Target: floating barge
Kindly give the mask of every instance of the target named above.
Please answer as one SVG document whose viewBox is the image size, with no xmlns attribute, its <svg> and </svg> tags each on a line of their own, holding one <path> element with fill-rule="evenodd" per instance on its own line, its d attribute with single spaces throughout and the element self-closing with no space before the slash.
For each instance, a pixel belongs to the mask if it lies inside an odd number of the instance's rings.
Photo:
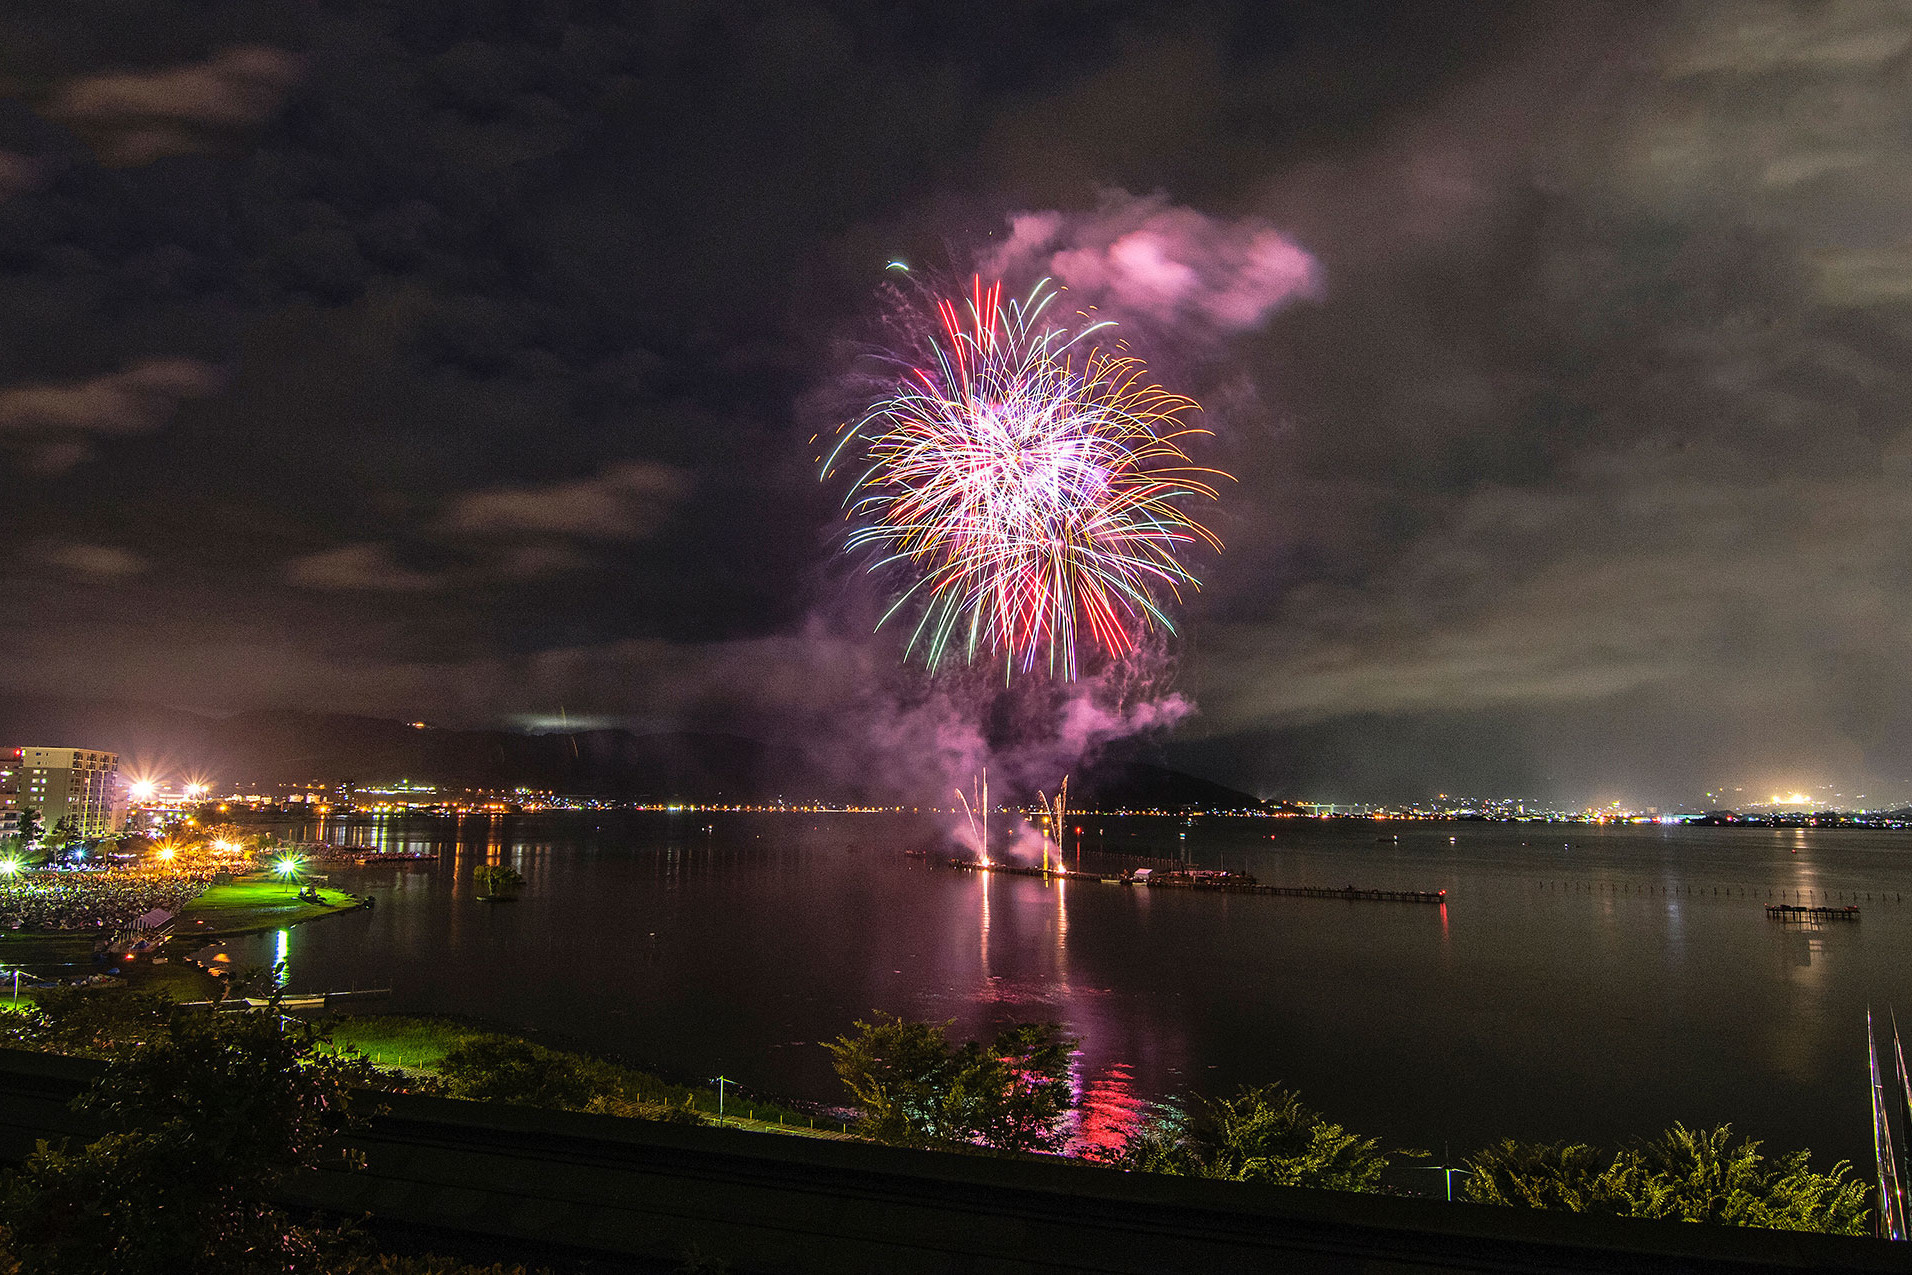
<svg viewBox="0 0 1912 1275">
<path fill-rule="evenodd" d="M 1861 908 L 1853 904 L 1841 907 L 1769 904 L 1765 906 L 1766 916 L 1783 921 L 1797 921 L 1801 922 L 1835 920 L 1859 921 Z"/>
<path fill-rule="evenodd" d="M 985 864 L 972 859 L 952 858 L 950 865 L 961 870 L 1054 879 L 1104 882 L 1167 889 L 1182 889 L 1268 896 L 1445 905 L 1446 891 L 1403 891 L 1340 887 L 1279 886 L 1260 884 L 1251 877 L 1239 874 L 1211 872 L 1192 874 L 1146 870 L 1116 879 L 1097 873 L 1058 868 L 1052 869 L 1019 865 Z"/>
</svg>

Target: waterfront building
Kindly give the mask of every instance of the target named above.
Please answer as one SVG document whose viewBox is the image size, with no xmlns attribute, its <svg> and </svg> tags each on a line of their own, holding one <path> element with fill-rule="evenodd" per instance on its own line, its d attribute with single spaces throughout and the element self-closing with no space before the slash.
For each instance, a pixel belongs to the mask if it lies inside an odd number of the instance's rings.
<svg viewBox="0 0 1912 1275">
<path fill-rule="evenodd" d="M 0 749 L 0 840 L 18 834 L 20 807 L 14 789 L 14 779 L 19 767 L 17 750 Z"/>
<path fill-rule="evenodd" d="M 91 749 L 23 746 L 0 751 L 0 805 L 17 821 L 20 810 L 36 809 L 43 828 L 50 833 L 62 819 L 70 819 L 78 837 L 99 838 L 119 829 L 124 817 L 124 800 L 120 783 L 117 754 Z"/>
</svg>

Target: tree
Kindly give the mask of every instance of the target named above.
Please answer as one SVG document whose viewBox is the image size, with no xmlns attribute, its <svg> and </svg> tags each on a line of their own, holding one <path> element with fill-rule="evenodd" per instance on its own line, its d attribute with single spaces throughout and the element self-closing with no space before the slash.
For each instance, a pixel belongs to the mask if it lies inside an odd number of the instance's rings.
<svg viewBox="0 0 1912 1275">
<path fill-rule="evenodd" d="M 18 822 L 18 835 L 25 846 L 31 847 L 42 837 L 44 828 L 38 808 L 23 807 L 19 813 Z"/>
<path fill-rule="evenodd" d="M 1730 1124 L 1695 1130 L 1677 1123 L 1659 1136 L 1622 1149 L 1609 1158 L 1589 1147 L 1529 1144 L 1507 1140 L 1470 1158 L 1466 1195 L 1477 1202 L 1733 1225 L 1860 1235 L 1869 1233 L 1868 1185 L 1852 1176 L 1850 1163 L 1841 1160 L 1824 1174 L 1813 1170 L 1806 1150 L 1769 1160 L 1751 1138 L 1734 1142 Z"/>
<path fill-rule="evenodd" d="M 860 1126 L 865 1135 L 879 1141 L 901 1145 L 926 1145 L 959 1140 L 948 1110 L 955 1069 L 953 1050 L 946 1033 L 949 1026 L 911 1021 L 880 1013 L 874 1022 L 855 1022 L 853 1033 L 827 1044 L 836 1070 L 861 1112 Z"/>
<path fill-rule="evenodd" d="M 481 895 L 496 898 L 513 898 L 522 888 L 525 879 L 517 870 L 507 865 L 497 865 L 485 864 L 474 870 L 474 882 Z"/>
<path fill-rule="evenodd" d="M 1374 1139 L 1357 1136 L 1302 1102 L 1296 1092 L 1274 1085 L 1243 1089 L 1235 1098 L 1223 1100 L 1197 1099 L 1187 1115 L 1171 1112 L 1144 1126 L 1115 1159 L 1116 1166 L 1133 1170 L 1348 1191 L 1374 1191 L 1389 1161 Z"/>
<path fill-rule="evenodd" d="M 145 1046 L 116 1056 L 104 1077 L 75 1105 L 108 1126 L 105 1135 L 76 1149 L 43 1145 L 9 1181 L 0 1208 L 15 1253 L 28 1270 L 90 1275 L 129 1270 L 190 1270 L 216 1275 L 332 1270 L 336 1237 L 294 1225 L 262 1199 L 293 1170 L 352 1163 L 333 1141 L 351 1120 L 346 1088 L 354 1069 L 313 1053 L 310 1033 L 286 1029 L 277 1015 L 173 1011 Z"/>
<path fill-rule="evenodd" d="M 1067 1070 L 1077 1042 L 1064 1036 L 1057 1024 L 1016 1024 L 1001 1032 L 987 1048 L 973 1041 L 960 1049 L 957 1082 L 958 1105 L 971 1138 L 995 1149 L 1012 1152 L 1057 1151 L 1065 1138 L 1060 1121 L 1074 1101 Z"/>
<path fill-rule="evenodd" d="M 46 838 L 50 846 L 56 850 L 63 849 L 80 837 L 78 822 L 71 814 L 63 815 L 55 824 Z"/>
<path fill-rule="evenodd" d="M 1019 1024 L 1004 1030 L 988 1046 L 976 1041 L 957 1046 L 948 1039 L 947 1025 L 913 1022 L 880 1013 L 873 1022 L 856 1022 L 854 1032 L 828 1044 L 837 1071 L 862 1112 L 860 1126 L 867 1137 L 900 1145 L 935 1146 L 981 1145 L 1008 1152 L 1052 1151 L 1062 1143 L 1061 1119 L 1074 1101 L 1067 1078 L 1068 1060 L 1076 1045 L 1053 1024 Z"/>
</svg>

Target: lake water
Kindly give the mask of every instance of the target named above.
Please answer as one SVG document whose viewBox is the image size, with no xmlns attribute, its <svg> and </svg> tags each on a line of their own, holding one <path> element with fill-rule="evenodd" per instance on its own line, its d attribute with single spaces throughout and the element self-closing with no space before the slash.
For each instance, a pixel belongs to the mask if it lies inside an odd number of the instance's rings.
<svg viewBox="0 0 1912 1275">
<path fill-rule="evenodd" d="M 967 873 L 942 866 L 948 848 L 928 825 L 897 815 L 577 814 L 499 819 L 393 820 L 323 828 L 325 840 L 439 851 L 436 863 L 330 869 L 332 885 L 378 896 L 375 909 L 263 937 L 234 954 L 243 963 L 285 954 L 294 990 L 392 987 L 386 1010 L 454 1013 L 537 1030 L 699 1079 L 722 1074 L 764 1091 L 834 1103 L 842 1098 L 821 1045 L 875 1009 L 942 1021 L 972 1035 L 1024 1018 L 1059 1021 L 1079 1039 L 1086 1139 L 1108 1141 L 1150 1100 L 1279 1079 L 1345 1124 L 1394 1144 L 1463 1152 L 1503 1135 L 1612 1142 L 1671 1124 L 1728 1121 L 1760 1138 L 1871 1163 L 1863 1014 L 1912 1002 L 1912 834 L 1826 830 L 1659 828 L 1080 817 L 1085 866 L 1114 865 L 1097 851 L 1169 855 L 1251 871 L 1266 883 L 1449 891 L 1446 907 L 1215 894 Z M 1806 928 L 1767 919 L 1771 901 L 1858 901 L 1864 919 Z M 519 902 L 477 902 L 471 872 L 484 862 L 509 862 L 528 878 Z"/>
</svg>

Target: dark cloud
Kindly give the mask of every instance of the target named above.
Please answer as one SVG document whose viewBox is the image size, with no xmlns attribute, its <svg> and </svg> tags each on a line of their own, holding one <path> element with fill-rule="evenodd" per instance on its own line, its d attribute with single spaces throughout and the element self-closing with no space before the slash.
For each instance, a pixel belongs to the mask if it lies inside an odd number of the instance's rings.
<svg viewBox="0 0 1912 1275">
<path fill-rule="evenodd" d="M 115 546 L 74 542 L 43 542 L 34 546 L 33 556 L 40 562 L 84 578 L 111 580 L 136 574 L 147 569 L 149 565 L 143 558 L 125 549 Z"/>
<path fill-rule="evenodd" d="M 204 62 L 149 70 L 120 70 L 78 77 L 57 86 L 41 109 L 47 117 L 68 127 L 94 150 L 104 164 L 119 166 L 146 164 L 163 157 L 232 148 L 244 142 L 278 110 L 300 75 L 299 61 L 285 50 L 262 46 L 224 48 Z"/>
<path fill-rule="evenodd" d="M 38 184 L 41 175 L 39 166 L 23 156 L 0 150 L 0 200 L 32 189 Z"/>
<path fill-rule="evenodd" d="M 388 545 L 365 543 L 345 545 L 300 557 L 286 564 L 286 578 L 300 588 L 334 591 L 388 593 L 424 592 L 438 588 L 442 583 L 437 577 L 402 566 Z"/>
<path fill-rule="evenodd" d="M 613 541 L 638 539 L 649 535 L 691 489 L 687 474 L 675 467 L 642 462 L 612 464 L 596 477 L 541 485 L 496 488 L 460 496 L 446 509 L 445 524 L 450 531 L 483 534 L 541 534 Z"/>
<path fill-rule="evenodd" d="M 178 359 L 143 359 L 119 371 L 75 383 L 15 386 L 0 390 L 0 433 L 68 432 L 110 434 L 139 433 L 159 428 L 174 414 L 181 401 L 213 394 L 221 381 L 217 369 L 198 361 Z"/>
</svg>

